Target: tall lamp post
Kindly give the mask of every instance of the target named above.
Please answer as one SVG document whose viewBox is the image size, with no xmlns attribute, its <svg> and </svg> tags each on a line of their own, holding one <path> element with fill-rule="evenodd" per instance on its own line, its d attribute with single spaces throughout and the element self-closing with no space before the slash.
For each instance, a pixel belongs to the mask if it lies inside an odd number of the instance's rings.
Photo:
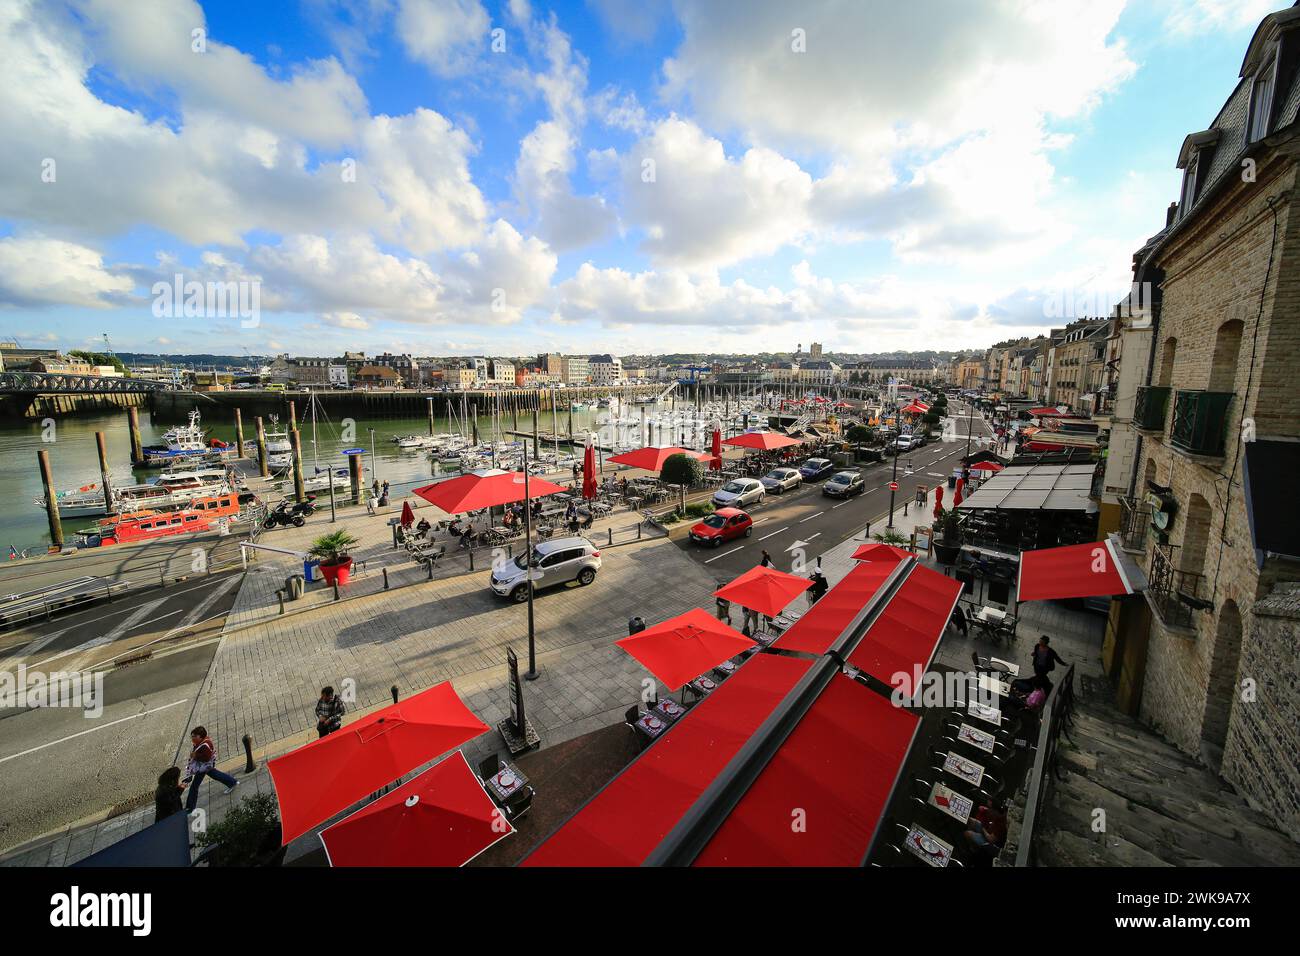
<svg viewBox="0 0 1300 956">
<path fill-rule="evenodd" d="M 887 527 L 892 529 L 894 525 L 893 520 L 896 490 L 899 447 L 898 443 L 901 438 L 901 425 L 898 401 L 894 399 L 895 410 L 894 421 L 898 434 L 894 442 L 894 455 L 890 491 L 890 503 Z"/>
<path fill-rule="evenodd" d="M 523 441 L 523 473 L 525 516 L 525 563 L 527 586 L 528 652 L 528 670 L 524 676 L 528 681 L 536 680 L 539 675 L 536 668 L 535 649 L 534 589 L 531 547 L 531 504 L 529 486 L 528 453 L 528 441 Z"/>
</svg>

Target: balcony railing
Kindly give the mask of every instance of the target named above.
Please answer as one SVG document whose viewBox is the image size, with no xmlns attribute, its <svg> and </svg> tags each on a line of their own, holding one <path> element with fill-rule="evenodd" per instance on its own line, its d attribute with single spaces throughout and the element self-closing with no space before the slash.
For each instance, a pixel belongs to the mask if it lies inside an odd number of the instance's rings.
<svg viewBox="0 0 1300 956">
<path fill-rule="evenodd" d="M 1121 545 L 1125 550 L 1137 552 L 1144 551 L 1149 532 L 1150 516 L 1150 507 L 1142 499 L 1122 498 L 1120 502 L 1121 510 L 1121 526 L 1119 530 Z"/>
<path fill-rule="evenodd" d="M 1194 606 L 1198 601 L 1204 575 L 1180 570 L 1175 567 L 1172 546 L 1158 546 L 1152 552 L 1147 593 L 1160 618 L 1166 625 L 1187 628 L 1192 627 Z"/>
<path fill-rule="evenodd" d="M 1212 456 L 1223 456 L 1226 437 L 1227 412 L 1234 394 L 1196 390 L 1178 390 L 1175 396 L 1173 420 L 1170 432 L 1170 441 L 1174 446 L 1193 454 Z"/>
<path fill-rule="evenodd" d="M 1167 412 L 1170 386 L 1143 386 L 1137 388 L 1133 420 L 1135 428 L 1153 431 L 1163 431 Z"/>
</svg>

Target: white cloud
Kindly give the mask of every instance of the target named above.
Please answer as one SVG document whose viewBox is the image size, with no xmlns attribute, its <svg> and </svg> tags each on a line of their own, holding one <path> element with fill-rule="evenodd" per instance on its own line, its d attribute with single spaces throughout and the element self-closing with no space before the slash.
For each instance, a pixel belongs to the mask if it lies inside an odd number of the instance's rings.
<svg viewBox="0 0 1300 956">
<path fill-rule="evenodd" d="M 1265 16 L 1285 6 L 1284 0 L 1178 0 L 1171 7 L 1165 19 L 1165 27 L 1182 37 L 1202 33 L 1249 29 L 1254 29 Z"/>
<path fill-rule="evenodd" d="M 479 0 L 400 0 L 397 18 L 397 30 L 401 41 L 408 54 L 440 76 L 449 77 L 466 72 L 485 49 L 490 18 Z"/>
<path fill-rule="evenodd" d="M 105 308 L 122 303 L 136 285 L 126 272 L 105 266 L 101 254 L 88 247 L 64 241 L 40 237 L 0 237 L 0 305 L 27 307 L 66 305 Z"/>
</svg>

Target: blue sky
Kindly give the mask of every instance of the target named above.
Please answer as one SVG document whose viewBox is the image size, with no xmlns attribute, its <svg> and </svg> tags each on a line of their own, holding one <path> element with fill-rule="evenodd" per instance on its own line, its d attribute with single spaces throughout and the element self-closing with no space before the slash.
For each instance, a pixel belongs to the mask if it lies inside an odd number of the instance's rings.
<svg viewBox="0 0 1300 956">
<path fill-rule="evenodd" d="M 1124 291 L 1132 251 L 1159 226 L 1180 182 L 1174 163 L 1184 135 L 1207 126 L 1232 89 L 1251 31 L 1277 4 L 1240 0 L 955 3 L 777 2 L 467 0 L 296 0 L 267 4 L 182 0 L 16 0 L 0 10 L 0 192 L 0 334 L 28 345 L 94 346 L 105 332 L 119 351 L 336 354 L 347 348 L 420 354 L 787 349 L 814 340 L 844 351 L 975 347 L 1053 326 L 1047 301 L 1103 301 Z M 156 289 L 179 273 L 185 283 L 226 283 L 257 297 L 255 315 L 207 301 L 193 314 L 166 314 Z"/>
</svg>

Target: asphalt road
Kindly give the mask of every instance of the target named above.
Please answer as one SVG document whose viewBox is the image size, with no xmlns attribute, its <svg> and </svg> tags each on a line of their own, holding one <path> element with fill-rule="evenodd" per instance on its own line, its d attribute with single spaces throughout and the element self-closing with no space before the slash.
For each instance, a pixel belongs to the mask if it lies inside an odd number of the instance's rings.
<svg viewBox="0 0 1300 956">
<path fill-rule="evenodd" d="M 747 510 L 755 520 L 753 535 L 714 548 L 698 545 L 683 537 L 676 543 L 724 583 L 759 563 L 763 549 L 769 551 L 777 568 L 791 571 L 796 548 L 803 551 L 808 574 L 817 556 L 848 539 L 860 534 L 869 522 L 873 534 L 882 530 L 890 510 L 890 483 L 894 467 L 893 459 L 858 467 L 864 477 L 867 490 L 847 501 L 822 495 L 822 482 L 808 483 L 793 491 L 765 496 L 763 503 Z M 899 454 L 898 485 L 894 507 L 899 508 L 914 495 L 917 484 L 933 487 L 945 482 L 967 452 L 965 418 L 956 420 L 956 438 L 947 442 L 932 440 L 917 451 Z M 970 430 L 975 439 L 993 434 L 986 423 L 976 415 Z M 914 473 L 906 474 L 909 459 Z"/>
</svg>

